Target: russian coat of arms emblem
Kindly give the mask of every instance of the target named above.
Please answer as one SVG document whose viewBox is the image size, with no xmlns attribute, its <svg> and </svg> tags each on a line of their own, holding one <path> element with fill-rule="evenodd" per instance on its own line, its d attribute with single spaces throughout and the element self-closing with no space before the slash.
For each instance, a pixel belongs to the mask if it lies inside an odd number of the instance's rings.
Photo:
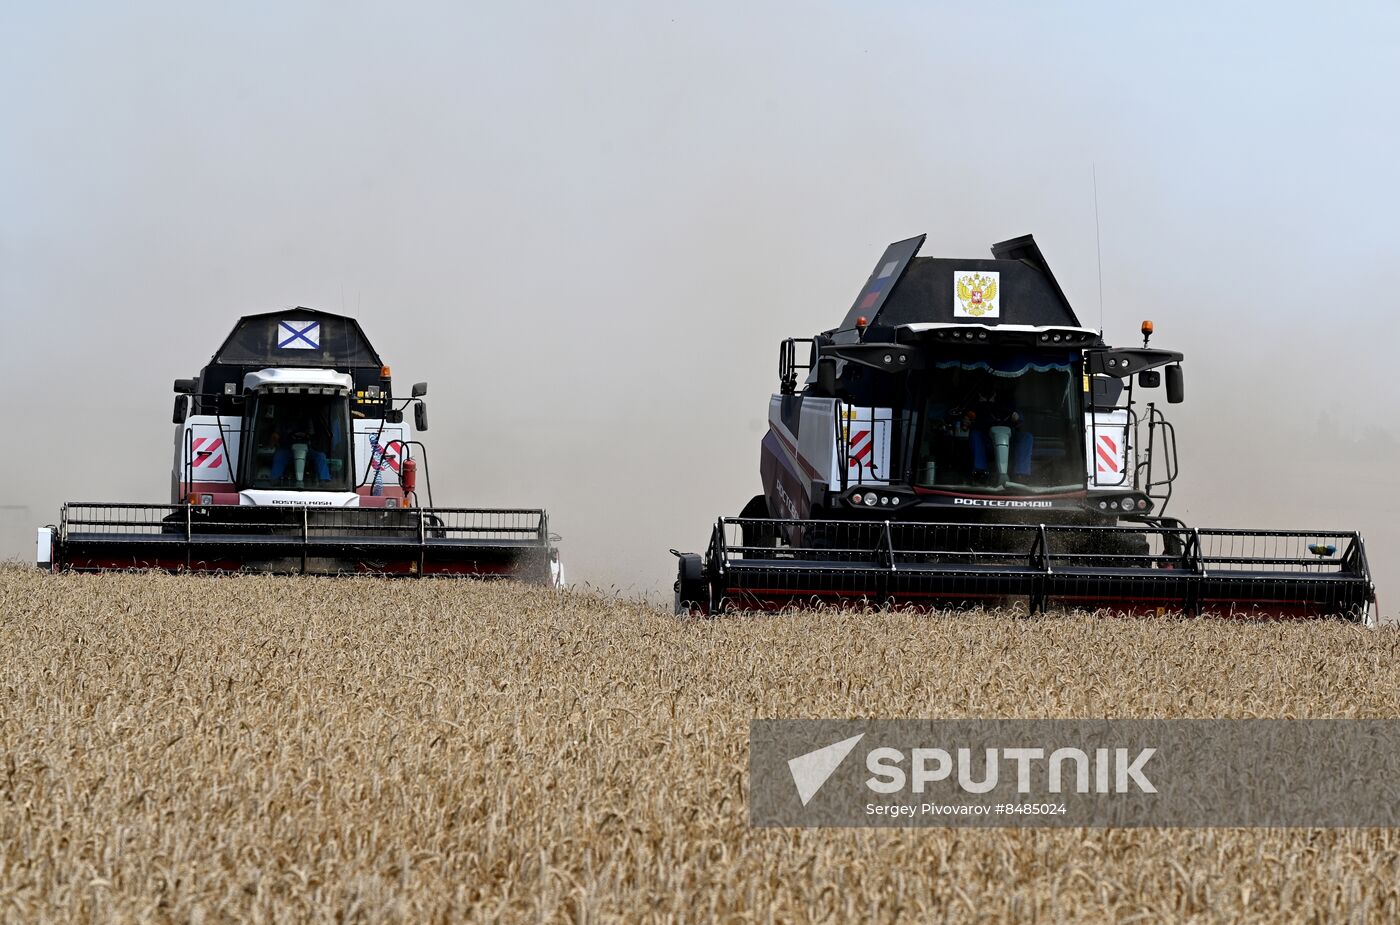
<svg viewBox="0 0 1400 925">
<path fill-rule="evenodd" d="M 991 318 L 999 317 L 998 289 L 999 285 L 999 272 L 956 271 L 954 275 L 955 300 L 954 317 Z"/>
</svg>

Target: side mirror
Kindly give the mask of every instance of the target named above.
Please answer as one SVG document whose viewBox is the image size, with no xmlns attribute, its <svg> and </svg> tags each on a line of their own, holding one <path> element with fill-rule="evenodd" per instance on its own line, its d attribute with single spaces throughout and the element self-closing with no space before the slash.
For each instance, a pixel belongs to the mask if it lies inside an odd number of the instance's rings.
<svg viewBox="0 0 1400 925">
<path fill-rule="evenodd" d="M 183 424 L 186 420 L 188 408 L 188 401 L 185 395 L 181 394 L 176 396 L 172 416 L 172 423 L 178 425 Z"/>
<path fill-rule="evenodd" d="M 414 419 L 414 425 L 416 430 L 420 432 L 428 430 L 428 421 L 426 407 L 426 403 L 420 400 L 415 404 Z"/>
<path fill-rule="evenodd" d="M 1169 403 L 1182 403 L 1184 399 L 1184 386 L 1183 371 L 1179 364 L 1174 364 L 1166 368 L 1166 383 L 1167 399 Z"/>
<path fill-rule="evenodd" d="M 195 390 L 198 381 L 194 379 L 175 379 L 173 386 L 173 391 L 178 394 L 192 394 Z"/>
<path fill-rule="evenodd" d="M 428 385 L 426 381 L 413 384 L 411 391 L 412 397 L 417 398 L 425 396 L 427 392 Z"/>
<path fill-rule="evenodd" d="M 1146 370 L 1138 374 L 1138 385 L 1144 388 L 1157 388 L 1161 383 L 1161 376 L 1159 370 Z"/>
<path fill-rule="evenodd" d="M 834 396 L 836 392 L 837 371 L 837 360 L 829 357 L 819 359 L 817 366 L 817 387 L 821 394 L 828 396 Z"/>
</svg>

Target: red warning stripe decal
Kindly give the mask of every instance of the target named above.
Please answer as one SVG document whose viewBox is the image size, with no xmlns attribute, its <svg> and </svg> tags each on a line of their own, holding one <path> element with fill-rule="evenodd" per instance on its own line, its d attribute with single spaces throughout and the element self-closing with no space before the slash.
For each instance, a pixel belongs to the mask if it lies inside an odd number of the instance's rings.
<svg viewBox="0 0 1400 925">
<path fill-rule="evenodd" d="M 1096 440 L 1096 453 L 1098 460 L 1098 471 L 1118 474 L 1121 470 L 1121 462 L 1118 453 L 1118 444 L 1110 435 L 1099 435 Z"/>
<path fill-rule="evenodd" d="M 206 467 L 216 469 L 223 464 L 224 455 L 220 452 L 223 442 L 221 438 L 201 438 L 193 439 L 191 446 L 193 468 L 199 468 Z"/>
<path fill-rule="evenodd" d="M 867 456 L 871 455 L 873 448 L 873 443 L 870 430 L 863 430 L 854 434 L 849 442 L 853 459 L 864 465 Z"/>
</svg>

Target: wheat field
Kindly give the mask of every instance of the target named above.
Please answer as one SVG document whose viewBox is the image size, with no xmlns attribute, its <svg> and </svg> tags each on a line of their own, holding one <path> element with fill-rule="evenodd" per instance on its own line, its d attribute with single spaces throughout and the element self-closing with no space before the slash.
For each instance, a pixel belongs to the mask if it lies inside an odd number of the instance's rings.
<svg viewBox="0 0 1400 925">
<path fill-rule="evenodd" d="M 1375 921 L 1400 917 L 1400 837 L 1388 830 L 750 829 L 746 814 L 747 730 L 752 717 L 1394 717 L 1400 714 L 1400 631 L 1335 624 L 1233 624 L 1105 618 L 821 613 L 684 622 L 648 603 L 469 582 L 154 575 L 60 576 L 0 569 L 0 920 L 11 922 L 862 921 Z"/>
</svg>

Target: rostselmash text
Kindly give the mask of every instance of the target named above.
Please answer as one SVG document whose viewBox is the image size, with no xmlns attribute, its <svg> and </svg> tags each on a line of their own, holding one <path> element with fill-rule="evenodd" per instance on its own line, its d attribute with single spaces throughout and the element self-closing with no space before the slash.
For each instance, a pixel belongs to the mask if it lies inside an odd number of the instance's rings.
<svg viewBox="0 0 1400 925">
<path fill-rule="evenodd" d="M 1054 502 L 1046 500 L 994 499 L 977 498 L 953 498 L 954 505 L 959 505 L 979 507 L 1018 508 L 1053 508 Z"/>
<path fill-rule="evenodd" d="M 1001 763 L 1012 764 L 1018 793 L 1031 793 L 1033 776 L 1044 780 L 1049 793 L 1157 793 L 1156 788 L 1144 773 L 1144 767 L 1157 750 L 1148 746 L 1132 754 L 1129 748 L 1097 748 L 1091 752 L 1069 746 L 1048 752 L 1042 748 L 987 748 L 980 768 L 973 769 L 973 749 L 914 748 L 907 753 L 892 747 L 873 748 L 866 756 L 866 768 L 873 776 L 864 781 L 869 791 L 889 795 L 909 789 L 912 793 L 923 793 L 927 784 L 952 780 L 965 793 L 991 793 L 1003 778 Z"/>
</svg>

